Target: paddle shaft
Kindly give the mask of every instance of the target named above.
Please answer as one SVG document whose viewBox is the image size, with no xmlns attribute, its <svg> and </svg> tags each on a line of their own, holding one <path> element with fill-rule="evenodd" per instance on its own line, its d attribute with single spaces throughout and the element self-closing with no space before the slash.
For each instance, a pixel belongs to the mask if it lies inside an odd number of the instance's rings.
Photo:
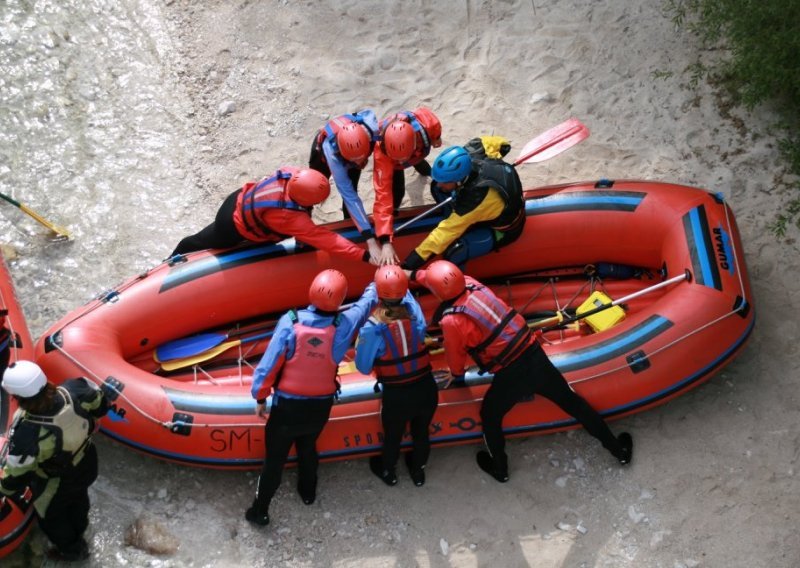
<svg viewBox="0 0 800 568">
<path fill-rule="evenodd" d="M 452 201 L 455 197 L 451 196 L 446 199 L 442 201 L 418 215 L 396 228 L 394 232 L 398 232 L 402 230 L 417 221 L 425 217 Z"/>
</svg>

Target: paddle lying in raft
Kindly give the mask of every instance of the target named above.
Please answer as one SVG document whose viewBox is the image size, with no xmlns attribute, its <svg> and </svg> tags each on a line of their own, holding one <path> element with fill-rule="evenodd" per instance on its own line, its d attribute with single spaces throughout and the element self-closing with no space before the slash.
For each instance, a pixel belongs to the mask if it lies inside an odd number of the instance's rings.
<svg viewBox="0 0 800 568">
<path fill-rule="evenodd" d="M 171 371 L 195 365 L 212 359 L 230 349 L 238 346 L 268 338 L 274 334 L 273 330 L 253 336 L 224 342 L 191 356 L 161 362 L 161 368 L 165 371 Z"/>
<path fill-rule="evenodd" d="M 227 340 L 254 332 L 274 327 L 276 321 L 269 321 L 255 326 L 236 328 L 228 332 L 208 332 L 164 343 L 155 350 L 154 357 L 155 361 L 161 363 L 177 359 L 183 359 L 201 354 L 220 345 Z"/>
<path fill-rule="evenodd" d="M 576 118 L 572 118 L 541 134 L 527 143 L 523 148 L 514 164 L 516 166 L 528 163 L 539 162 L 552 158 L 587 138 L 590 134 L 589 129 Z M 401 231 L 410 225 L 434 212 L 453 200 L 451 196 L 411 219 L 405 222 L 395 229 L 395 233 Z"/>
</svg>

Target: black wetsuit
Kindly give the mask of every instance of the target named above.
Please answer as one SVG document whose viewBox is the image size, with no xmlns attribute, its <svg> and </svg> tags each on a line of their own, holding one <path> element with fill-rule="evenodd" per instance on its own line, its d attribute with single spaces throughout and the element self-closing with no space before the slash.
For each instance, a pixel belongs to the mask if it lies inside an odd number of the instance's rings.
<svg viewBox="0 0 800 568">
<path fill-rule="evenodd" d="M 579 395 L 572 390 L 564 377 L 552 363 L 540 345 L 534 343 L 527 347 L 525 351 L 507 366 L 496 372 L 490 387 L 485 394 L 480 413 L 485 441 L 494 461 L 496 469 L 507 471 L 507 457 L 505 451 L 505 439 L 502 429 L 503 418 L 517 403 L 538 394 L 550 400 L 567 413 L 577 419 L 591 435 L 598 439 L 615 457 L 619 456 L 621 449 L 620 444 L 600 415 Z"/>
</svg>

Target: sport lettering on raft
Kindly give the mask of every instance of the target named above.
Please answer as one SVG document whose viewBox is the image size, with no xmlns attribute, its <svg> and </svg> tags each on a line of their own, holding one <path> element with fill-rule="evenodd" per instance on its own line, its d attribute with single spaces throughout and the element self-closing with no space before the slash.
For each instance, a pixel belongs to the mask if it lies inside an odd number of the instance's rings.
<svg viewBox="0 0 800 568">
<path fill-rule="evenodd" d="M 344 447 L 357 447 L 363 445 L 383 444 L 383 431 L 376 431 L 378 432 L 359 433 L 351 436 L 347 435 L 342 438 Z"/>
</svg>

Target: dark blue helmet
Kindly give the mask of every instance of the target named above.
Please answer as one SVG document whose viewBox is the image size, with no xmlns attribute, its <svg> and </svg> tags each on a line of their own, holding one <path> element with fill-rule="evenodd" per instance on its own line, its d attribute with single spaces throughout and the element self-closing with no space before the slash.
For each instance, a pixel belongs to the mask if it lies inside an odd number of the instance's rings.
<svg viewBox="0 0 800 568">
<path fill-rule="evenodd" d="M 431 176 L 437 183 L 445 183 L 460 182 L 466 178 L 471 171 L 472 166 L 470 157 L 467 151 L 461 146 L 451 146 L 442 151 L 435 160 L 432 169 Z"/>
</svg>

